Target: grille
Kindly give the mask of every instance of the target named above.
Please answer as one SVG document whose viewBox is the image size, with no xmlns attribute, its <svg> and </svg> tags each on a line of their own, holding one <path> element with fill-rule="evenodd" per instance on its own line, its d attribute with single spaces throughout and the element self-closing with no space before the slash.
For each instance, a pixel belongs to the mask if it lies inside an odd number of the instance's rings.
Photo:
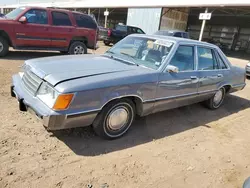
<svg viewBox="0 0 250 188">
<path fill-rule="evenodd" d="M 25 72 L 22 79 L 24 85 L 27 90 L 34 96 L 37 91 L 39 87 L 42 82 L 42 80 L 37 76 L 29 70 L 25 71 Z"/>
</svg>

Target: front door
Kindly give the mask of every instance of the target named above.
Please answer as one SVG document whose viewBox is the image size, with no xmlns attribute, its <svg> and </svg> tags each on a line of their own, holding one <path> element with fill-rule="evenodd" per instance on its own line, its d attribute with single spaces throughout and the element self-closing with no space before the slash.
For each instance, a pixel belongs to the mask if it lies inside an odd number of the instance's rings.
<svg viewBox="0 0 250 188">
<path fill-rule="evenodd" d="M 165 110 L 194 103 L 196 99 L 197 95 L 198 87 L 198 73 L 195 67 L 195 59 L 194 46 L 190 46 L 180 45 L 177 49 L 174 55 L 169 64 L 178 68 L 180 72 L 171 72 L 165 71 L 159 75 L 159 81 L 156 96 L 155 108 L 154 112 Z"/>
<path fill-rule="evenodd" d="M 27 19 L 27 23 L 19 23 L 19 25 L 16 25 L 15 29 L 16 39 L 16 46 L 19 47 L 50 47 L 51 43 L 51 40 L 49 35 L 48 14 L 46 10 L 40 9 L 29 9 L 24 15 Z"/>
</svg>

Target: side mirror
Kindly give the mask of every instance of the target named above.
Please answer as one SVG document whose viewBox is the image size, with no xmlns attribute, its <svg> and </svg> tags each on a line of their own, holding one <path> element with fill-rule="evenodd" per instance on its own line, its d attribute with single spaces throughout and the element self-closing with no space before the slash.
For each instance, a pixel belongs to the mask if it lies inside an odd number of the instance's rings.
<svg viewBox="0 0 250 188">
<path fill-rule="evenodd" d="M 178 67 L 171 65 L 167 65 L 166 70 L 169 72 L 176 73 L 180 72 L 179 71 Z"/>
<path fill-rule="evenodd" d="M 27 18 L 24 16 L 22 16 L 19 20 L 19 22 L 23 23 L 23 24 L 27 23 Z"/>
</svg>

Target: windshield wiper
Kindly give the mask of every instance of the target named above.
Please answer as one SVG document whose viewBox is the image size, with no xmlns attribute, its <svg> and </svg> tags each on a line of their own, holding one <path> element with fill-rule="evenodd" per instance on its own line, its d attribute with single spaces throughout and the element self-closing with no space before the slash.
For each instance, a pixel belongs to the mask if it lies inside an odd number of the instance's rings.
<svg viewBox="0 0 250 188">
<path fill-rule="evenodd" d="M 126 56 L 127 57 L 129 57 L 130 61 L 130 63 L 135 64 L 133 65 L 139 66 L 139 64 L 135 62 L 135 58 L 132 56 L 126 53 L 122 52 L 119 53 L 122 54 Z M 131 63 L 131 61 L 132 61 L 132 62 Z"/>
</svg>

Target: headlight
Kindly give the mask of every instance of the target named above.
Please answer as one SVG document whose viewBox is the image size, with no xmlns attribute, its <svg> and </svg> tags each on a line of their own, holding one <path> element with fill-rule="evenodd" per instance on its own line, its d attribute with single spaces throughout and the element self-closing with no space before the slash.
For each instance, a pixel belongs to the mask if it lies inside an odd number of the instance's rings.
<svg viewBox="0 0 250 188">
<path fill-rule="evenodd" d="M 37 93 L 37 97 L 44 102 L 47 106 L 51 108 L 53 107 L 58 96 L 58 93 L 50 86 L 45 82 L 43 82 L 39 89 Z"/>
<path fill-rule="evenodd" d="M 247 67 L 250 67 L 250 63 L 249 64 L 248 62 Z"/>
<path fill-rule="evenodd" d="M 45 82 L 43 82 L 39 89 L 37 93 L 37 97 L 42 101 L 49 107 L 55 110 L 63 110 L 67 109 L 74 96 L 75 95 L 71 93 L 67 94 L 60 94 L 52 87 Z"/>
</svg>

